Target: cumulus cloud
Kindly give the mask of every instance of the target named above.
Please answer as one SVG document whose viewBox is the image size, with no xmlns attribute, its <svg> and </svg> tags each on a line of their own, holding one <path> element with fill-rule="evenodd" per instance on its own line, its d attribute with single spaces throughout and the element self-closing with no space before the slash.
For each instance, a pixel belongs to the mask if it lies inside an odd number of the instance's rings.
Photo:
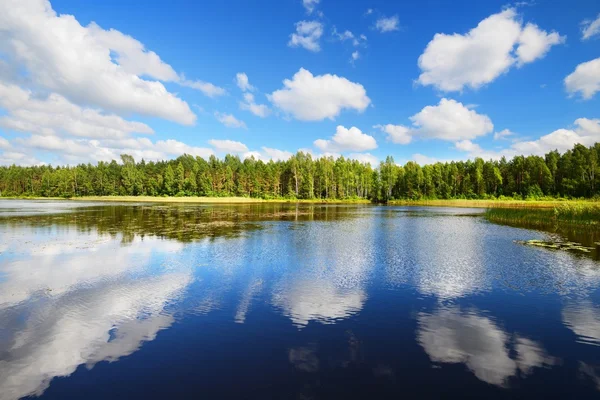
<svg viewBox="0 0 600 400">
<path fill-rule="evenodd" d="M 178 82 L 183 86 L 189 87 L 198 90 L 208 97 L 212 98 L 220 96 L 226 94 L 226 90 L 211 83 L 198 80 L 192 81 L 183 79 Z"/>
<path fill-rule="evenodd" d="M 243 159 L 253 157 L 258 160 L 263 160 L 261 161 L 267 162 L 271 160 L 276 161 L 284 161 L 289 159 L 293 154 L 292 152 L 276 149 L 262 146 L 261 151 L 253 151 L 247 152 L 243 155 Z"/>
<path fill-rule="evenodd" d="M 350 153 L 347 158 L 356 160 L 362 163 L 366 163 L 370 164 L 374 168 L 378 166 L 379 160 L 377 157 L 369 153 Z"/>
<path fill-rule="evenodd" d="M 515 9 L 509 8 L 497 14 L 492 15 L 482 21 L 474 28 L 465 34 L 451 34 L 437 33 L 429 43 L 417 62 L 422 72 L 417 81 L 423 85 L 432 85 L 443 91 L 460 91 L 465 87 L 476 89 L 491 82 L 514 66 L 520 66 L 543 57 L 551 47 L 564 42 L 566 38 L 555 32 L 548 33 L 530 22 L 525 27 Z"/>
<path fill-rule="evenodd" d="M 296 28 L 296 32 L 291 34 L 288 46 L 293 47 L 302 47 L 310 51 L 315 52 L 321 51 L 319 41 L 323 33 L 323 24 L 318 21 L 300 21 L 295 24 Z"/>
<path fill-rule="evenodd" d="M 138 122 L 128 121 L 118 116 L 103 113 L 99 110 L 80 107 L 70 102 L 60 94 L 53 93 L 44 99 L 34 97 L 31 91 L 25 90 L 15 85 L 0 83 L 0 107 L 6 110 L 7 114 L 0 117 L 0 128 L 42 135 L 55 135 L 64 134 L 82 137 L 95 138 L 123 138 L 132 133 L 152 134 L 153 130 L 148 125 Z"/>
<path fill-rule="evenodd" d="M 353 62 L 359 59 L 360 57 L 360 53 L 358 51 L 354 51 L 351 55 L 351 61 Z"/>
<path fill-rule="evenodd" d="M 362 151 L 371 150 L 377 148 L 377 144 L 375 138 L 362 132 L 361 130 L 355 127 L 352 127 L 348 129 L 341 125 L 336 127 L 336 132 L 330 140 L 319 139 L 314 141 L 314 145 L 322 151 L 331 152 L 356 151 Z"/>
<path fill-rule="evenodd" d="M 533 368 L 555 365 L 559 360 L 547 354 L 540 344 L 530 339 L 516 335 L 514 340 L 490 319 L 474 311 L 464 312 L 454 307 L 438 309 L 433 314 L 419 313 L 417 317 L 418 324 L 417 335 L 417 340 L 432 361 L 438 363 L 463 363 L 479 379 L 492 385 L 505 386 L 507 378 L 516 375 L 519 371 L 523 374 L 530 374 Z M 513 347 L 514 358 L 511 357 L 510 347 Z"/>
<path fill-rule="evenodd" d="M 271 111 L 267 105 L 261 104 L 257 104 L 255 101 L 255 96 L 251 93 L 244 93 L 244 101 L 239 103 L 241 109 L 249 111 L 255 115 L 259 117 L 264 118 L 268 116 Z"/>
<path fill-rule="evenodd" d="M 582 40 L 587 40 L 593 38 L 591 37 L 600 36 L 600 15 L 599 13 L 595 20 L 584 20 L 582 23 Z"/>
<path fill-rule="evenodd" d="M 360 84 L 352 82 L 345 78 L 329 74 L 315 76 L 308 70 L 302 68 L 290 79 L 284 80 L 284 87 L 268 96 L 269 100 L 277 107 L 299 120 L 308 121 L 319 121 L 327 118 L 332 120 L 339 115 L 343 109 L 352 109 L 362 113 L 371 102 L 364 87 Z"/>
<path fill-rule="evenodd" d="M 557 150 L 561 153 L 571 149 L 576 144 L 581 144 L 586 146 L 590 146 L 597 142 L 600 142 L 600 119 L 594 119 L 580 118 L 575 121 L 572 129 L 561 128 L 554 131 L 535 140 L 514 142 L 510 147 L 498 151 L 486 150 L 468 140 L 465 140 L 455 143 L 455 148 L 459 150 L 468 153 L 469 158 L 480 157 L 486 159 L 498 159 L 503 156 L 508 158 L 518 155 L 537 155 L 542 156 L 550 151 Z"/>
<path fill-rule="evenodd" d="M 208 143 L 215 148 L 218 152 L 233 153 L 238 153 L 247 152 L 248 150 L 247 146 L 239 141 L 210 139 Z"/>
<path fill-rule="evenodd" d="M 393 143 L 400 144 L 409 144 L 412 140 L 411 129 L 405 126 L 399 125 L 388 124 L 384 125 L 376 125 L 372 128 L 379 129 L 384 132 L 388 135 L 388 140 Z"/>
<path fill-rule="evenodd" d="M 302 3 L 306 11 L 309 16 L 313 12 L 320 2 L 320 0 L 302 0 Z"/>
<path fill-rule="evenodd" d="M 237 73 L 236 76 L 236 83 L 239 88 L 244 92 L 249 91 L 253 91 L 256 89 L 249 83 L 249 79 L 246 73 Z"/>
<path fill-rule="evenodd" d="M 508 129 L 504 129 L 504 130 L 497 132 L 495 132 L 493 137 L 495 141 L 496 140 L 506 139 L 510 136 L 512 136 L 515 134 Z"/>
<path fill-rule="evenodd" d="M 600 91 L 600 57 L 593 60 L 579 64 L 576 68 L 574 72 L 567 76 L 564 81 L 567 92 L 572 96 L 579 94 L 586 100 L 591 99 L 596 93 Z"/>
<path fill-rule="evenodd" d="M 242 128 L 246 129 L 247 128 L 246 124 L 242 121 L 237 119 L 236 117 L 231 114 L 225 113 L 215 112 L 214 114 L 216 119 L 220 122 L 227 127 L 232 128 Z"/>
<path fill-rule="evenodd" d="M 95 106 L 118 113 L 137 113 L 166 119 L 187 125 L 195 124 L 196 117 L 186 102 L 167 90 L 160 81 L 174 82 L 199 89 L 210 95 L 217 95 L 224 92 L 214 85 L 199 81 L 187 81 L 155 53 L 146 49 L 141 42 L 114 29 L 106 30 L 93 23 L 83 27 L 73 15 L 58 15 L 46 0 L 8 0 L 0 3 L 0 49 L 11 63 L 15 63 L 26 70 L 33 83 L 57 93 L 75 103 Z"/>
<path fill-rule="evenodd" d="M 493 131 L 493 125 L 489 117 L 468 108 L 461 103 L 451 99 L 442 98 L 437 106 L 426 106 L 418 113 L 410 117 L 413 126 L 409 127 L 401 125 L 376 125 L 375 127 L 388 134 L 388 139 L 394 143 L 402 144 L 406 144 L 410 143 L 413 137 L 432 138 L 450 141 L 466 140 L 485 135 Z"/>
<path fill-rule="evenodd" d="M 390 32 L 399 30 L 399 19 L 397 15 L 389 17 L 382 17 L 377 20 L 375 24 L 375 28 L 382 33 Z"/>
</svg>

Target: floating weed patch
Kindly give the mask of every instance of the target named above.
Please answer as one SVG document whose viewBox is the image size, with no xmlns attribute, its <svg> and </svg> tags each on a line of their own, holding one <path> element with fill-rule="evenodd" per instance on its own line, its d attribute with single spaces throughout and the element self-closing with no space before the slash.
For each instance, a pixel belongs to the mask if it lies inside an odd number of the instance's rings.
<svg viewBox="0 0 600 400">
<path fill-rule="evenodd" d="M 515 240 L 515 244 L 516 243 L 529 246 L 540 247 L 555 250 L 561 250 L 584 253 L 590 253 L 595 249 L 592 247 L 586 247 L 579 243 L 574 242 L 548 241 L 533 239 L 535 240 Z M 596 245 L 600 246 L 600 242 Z"/>
</svg>

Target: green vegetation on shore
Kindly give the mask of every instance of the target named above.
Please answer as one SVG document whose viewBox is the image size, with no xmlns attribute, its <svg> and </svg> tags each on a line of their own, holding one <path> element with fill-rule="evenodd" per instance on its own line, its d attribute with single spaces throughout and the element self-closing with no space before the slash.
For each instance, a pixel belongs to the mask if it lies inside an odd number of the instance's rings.
<svg viewBox="0 0 600 400">
<path fill-rule="evenodd" d="M 551 229 L 559 227 L 576 227 L 583 228 L 600 229 L 600 203 L 580 202 L 568 202 L 549 208 L 491 208 L 487 210 L 485 216 L 489 221 L 497 223 L 545 229 Z"/>
<path fill-rule="evenodd" d="M 411 160 L 401 167 L 390 156 L 375 169 L 369 164 L 342 157 L 336 159 L 329 157 L 314 158 L 309 154 L 300 152 L 285 161 L 263 161 L 249 158 L 242 161 L 239 157 L 228 155 L 222 160 L 212 156 L 207 160 L 189 155 L 183 155 L 174 160 L 154 162 L 136 161 L 130 155 L 122 154 L 120 163 L 115 161 L 73 166 L 0 166 L 0 196 L 77 198 L 94 196 L 143 196 L 189 198 L 241 198 L 287 201 L 365 201 L 384 202 L 425 200 L 429 202 L 452 199 L 461 200 L 545 200 L 559 198 L 589 198 L 600 197 L 600 174 L 596 174 L 600 157 L 600 143 L 587 147 L 577 144 L 573 149 L 561 154 L 556 151 L 541 156 L 516 156 L 510 161 L 505 159 L 485 161 L 478 159 L 420 166 Z"/>
</svg>

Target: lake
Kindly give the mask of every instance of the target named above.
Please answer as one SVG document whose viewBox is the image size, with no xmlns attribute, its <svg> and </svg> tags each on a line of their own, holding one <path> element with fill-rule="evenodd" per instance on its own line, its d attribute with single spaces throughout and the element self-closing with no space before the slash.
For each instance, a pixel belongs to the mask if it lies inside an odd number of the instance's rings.
<svg viewBox="0 0 600 400">
<path fill-rule="evenodd" d="M 482 216 L 484 210 L 360 205 L 257 204 L 217 205 L 112 204 L 50 201 L 4 201 L 0 202 L 0 400 L 37 396 L 43 399 L 172 398 L 241 399 L 331 399 L 476 397 L 481 398 L 537 397 L 596 398 L 600 397 L 600 264 L 597 257 L 526 246 L 514 241 L 549 238 L 549 233 L 488 223 Z"/>
</svg>

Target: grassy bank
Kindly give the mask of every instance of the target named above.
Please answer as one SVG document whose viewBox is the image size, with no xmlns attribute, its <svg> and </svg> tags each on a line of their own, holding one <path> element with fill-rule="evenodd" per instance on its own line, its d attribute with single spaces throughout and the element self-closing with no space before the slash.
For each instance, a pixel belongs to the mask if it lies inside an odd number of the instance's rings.
<svg viewBox="0 0 600 400">
<path fill-rule="evenodd" d="M 564 226 L 565 227 L 576 227 L 600 229 L 600 203 L 569 202 L 571 203 L 560 204 L 549 209 L 545 208 L 490 208 L 485 214 L 487 219 L 492 222 L 504 224 L 546 229 Z"/>
<path fill-rule="evenodd" d="M 65 198 L 51 197 L 2 197 L 1 199 L 24 200 L 53 200 L 76 201 L 113 202 L 134 202 L 157 203 L 206 203 L 237 204 L 262 203 L 297 203 L 320 204 L 367 204 L 371 201 L 364 199 L 270 199 L 268 200 L 256 198 L 238 197 L 173 197 L 151 196 L 84 196 L 82 197 Z"/>
<path fill-rule="evenodd" d="M 457 200 L 451 199 L 449 200 L 394 200 L 387 203 L 391 205 L 429 206 L 436 207 L 460 207 L 483 208 L 491 208 L 495 209 L 499 208 L 516 209 L 552 209 L 566 204 L 587 206 L 600 205 L 600 202 L 581 200 L 541 200 L 537 201 L 531 200 L 514 200 L 510 199 L 496 200 Z"/>
</svg>

